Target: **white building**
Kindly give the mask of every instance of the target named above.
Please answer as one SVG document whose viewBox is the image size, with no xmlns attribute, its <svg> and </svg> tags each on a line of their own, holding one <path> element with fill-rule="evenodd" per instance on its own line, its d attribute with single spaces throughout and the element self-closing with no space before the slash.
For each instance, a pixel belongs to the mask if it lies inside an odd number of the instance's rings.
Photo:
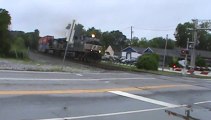
<svg viewBox="0 0 211 120">
<path fill-rule="evenodd" d="M 128 46 L 127 48 L 126 46 L 126 48 L 122 50 L 121 56 L 122 58 L 131 59 L 135 59 L 142 55 L 142 54 L 147 53 L 154 53 L 154 52 L 150 47 L 146 48 L 140 48 Z"/>
</svg>

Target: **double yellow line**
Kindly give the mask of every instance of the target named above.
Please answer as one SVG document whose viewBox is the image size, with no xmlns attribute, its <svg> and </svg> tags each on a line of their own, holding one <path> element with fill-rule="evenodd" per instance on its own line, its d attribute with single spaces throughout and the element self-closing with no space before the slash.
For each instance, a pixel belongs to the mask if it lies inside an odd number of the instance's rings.
<svg viewBox="0 0 211 120">
<path fill-rule="evenodd" d="M 135 87 L 119 88 L 114 88 L 98 89 L 72 89 L 56 90 L 2 90 L 0 91 L 0 95 L 35 95 L 52 94 L 74 94 L 91 93 L 99 93 L 111 91 L 136 91 L 147 90 L 160 89 L 167 88 L 184 87 L 189 87 L 192 85 L 180 84 L 178 85 L 165 85 L 149 86 Z"/>
</svg>

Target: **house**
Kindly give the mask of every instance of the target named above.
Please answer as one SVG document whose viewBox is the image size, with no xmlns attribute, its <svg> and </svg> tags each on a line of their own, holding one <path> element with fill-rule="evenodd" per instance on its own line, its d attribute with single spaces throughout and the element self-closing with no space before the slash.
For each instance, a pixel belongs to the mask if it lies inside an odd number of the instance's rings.
<svg viewBox="0 0 211 120">
<path fill-rule="evenodd" d="M 121 56 L 123 58 L 130 59 L 134 59 L 135 57 L 135 59 L 142 55 L 143 54 L 150 53 L 154 53 L 154 52 L 150 47 L 146 48 L 141 48 L 128 46 L 128 48 L 127 46 L 124 50 L 123 48 Z"/>
<path fill-rule="evenodd" d="M 114 51 L 110 45 L 109 45 L 107 49 L 105 51 L 105 55 L 115 56 L 114 55 Z"/>
</svg>

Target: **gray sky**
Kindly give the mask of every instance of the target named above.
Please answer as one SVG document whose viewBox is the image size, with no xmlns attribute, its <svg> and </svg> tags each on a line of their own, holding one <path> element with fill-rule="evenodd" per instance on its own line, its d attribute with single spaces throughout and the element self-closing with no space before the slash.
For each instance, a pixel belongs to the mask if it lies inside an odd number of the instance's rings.
<svg viewBox="0 0 211 120">
<path fill-rule="evenodd" d="M 129 39 L 130 35 L 130 26 L 134 26 L 134 36 L 141 38 L 141 37 L 145 37 L 148 39 L 155 37 L 165 37 L 167 33 L 172 39 L 176 26 L 180 23 L 191 22 L 191 19 L 211 19 L 211 6 L 210 8 L 211 2 L 210 0 L 0 0 L 0 8 L 6 9 L 10 14 L 12 18 L 11 30 L 19 30 L 27 32 L 32 31 L 39 28 L 41 36 L 50 35 L 57 37 L 65 37 L 65 27 L 74 19 L 76 19 L 78 23 L 84 25 L 86 29 L 92 27 L 99 29 L 104 32 L 105 31 L 119 30 L 123 32 Z"/>
</svg>

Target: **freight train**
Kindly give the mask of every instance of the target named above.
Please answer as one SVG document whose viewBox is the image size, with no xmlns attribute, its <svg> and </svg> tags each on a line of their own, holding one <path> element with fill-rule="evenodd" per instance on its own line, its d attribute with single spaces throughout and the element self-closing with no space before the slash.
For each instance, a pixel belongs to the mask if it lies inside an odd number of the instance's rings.
<svg viewBox="0 0 211 120">
<path fill-rule="evenodd" d="M 66 56 L 70 58 L 75 58 L 82 61 L 97 61 L 101 60 L 102 55 L 101 54 L 102 46 L 100 43 L 99 39 L 93 37 L 85 36 L 74 36 L 73 41 L 72 43 L 68 43 L 66 40 L 66 38 L 60 38 L 56 39 L 52 36 L 51 36 L 40 37 L 39 42 L 38 51 L 41 52 L 56 55 L 60 55 L 60 56 L 64 55 L 66 49 L 67 47 L 67 52 Z"/>
</svg>

